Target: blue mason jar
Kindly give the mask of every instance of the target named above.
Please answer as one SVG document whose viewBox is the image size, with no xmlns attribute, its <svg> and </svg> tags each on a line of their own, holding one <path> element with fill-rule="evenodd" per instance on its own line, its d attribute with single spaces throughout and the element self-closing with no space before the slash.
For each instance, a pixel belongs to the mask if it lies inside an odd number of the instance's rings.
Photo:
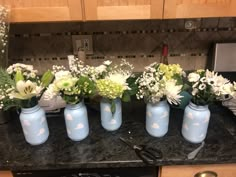
<svg viewBox="0 0 236 177">
<path fill-rule="evenodd" d="M 165 99 L 164 101 L 160 101 L 160 102 L 155 104 L 149 103 L 147 103 L 146 108 L 146 129 L 148 133 L 152 136 L 157 137 L 161 137 L 165 135 L 167 133 L 169 124 L 169 115 L 170 109 L 169 105 Z"/>
<path fill-rule="evenodd" d="M 109 131 L 113 131 L 119 129 L 122 123 L 122 109 L 121 100 L 118 98 L 117 98 L 113 100 L 115 104 L 115 111 L 116 112 L 112 113 L 111 108 L 111 101 L 110 101 L 107 99 L 103 98 L 100 103 L 101 119 L 101 123 L 103 128 Z"/>
<path fill-rule="evenodd" d="M 35 106 L 31 108 L 22 108 L 21 111 L 20 116 L 20 120 L 24 135 L 27 142 L 32 145 L 38 145 L 43 143 L 47 140 L 49 135 L 49 131 L 45 113 L 45 111 L 38 105 Z"/>
<path fill-rule="evenodd" d="M 202 142 L 205 138 L 207 133 L 208 126 L 210 118 L 210 112 L 208 106 L 209 105 L 204 106 L 200 106 L 193 104 L 195 103 L 190 102 L 188 106 L 185 108 L 183 121 L 182 128 L 182 134 L 184 138 L 188 141 L 192 143 L 198 143 Z"/>
<path fill-rule="evenodd" d="M 83 101 L 79 102 L 81 103 L 75 104 L 68 104 L 65 109 L 64 112 L 65 121 L 66 125 L 67 134 L 70 139 L 74 141 L 79 141 L 84 139 L 88 136 L 89 132 L 89 127 L 87 111 L 86 106 L 85 106 Z"/>
</svg>

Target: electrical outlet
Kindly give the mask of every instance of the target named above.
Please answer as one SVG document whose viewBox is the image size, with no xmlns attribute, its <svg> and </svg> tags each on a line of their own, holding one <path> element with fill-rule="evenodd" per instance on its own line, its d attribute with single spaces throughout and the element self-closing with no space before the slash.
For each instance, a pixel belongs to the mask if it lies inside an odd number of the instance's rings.
<svg viewBox="0 0 236 177">
<path fill-rule="evenodd" d="M 93 54 L 93 44 L 92 35 L 72 35 L 73 51 L 73 52 L 75 55 L 78 54 L 79 49 L 80 49 L 84 50 L 86 54 Z"/>
</svg>

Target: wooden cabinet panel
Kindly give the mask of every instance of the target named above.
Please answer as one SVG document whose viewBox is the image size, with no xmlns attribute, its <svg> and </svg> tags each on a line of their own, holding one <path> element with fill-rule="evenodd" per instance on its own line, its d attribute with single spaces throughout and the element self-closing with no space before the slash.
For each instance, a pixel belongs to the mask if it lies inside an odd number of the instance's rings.
<svg viewBox="0 0 236 177">
<path fill-rule="evenodd" d="M 164 11 L 164 17 L 165 19 L 170 18 L 187 18 L 206 17 L 219 17 L 236 16 L 236 1 L 230 0 L 165 0 Z"/>
<path fill-rule="evenodd" d="M 9 171 L 0 171 L 0 177 L 13 177 L 12 173 Z"/>
<path fill-rule="evenodd" d="M 160 177 L 192 177 L 199 172 L 208 171 L 215 171 L 213 172 L 217 173 L 218 177 L 235 177 L 236 171 L 236 164 L 223 164 L 221 165 L 192 165 L 172 166 L 165 166 L 161 167 L 160 172 Z"/>
<path fill-rule="evenodd" d="M 84 0 L 85 16 L 85 20 L 112 20 L 131 19 L 160 19 L 162 18 L 163 6 L 163 0 Z"/>
<path fill-rule="evenodd" d="M 31 22 L 50 21 L 63 21 L 78 20 L 82 20 L 82 9 L 81 0 L 0 0 L 0 4 L 7 4 L 11 6 L 11 16 L 10 18 L 11 22 Z"/>
</svg>

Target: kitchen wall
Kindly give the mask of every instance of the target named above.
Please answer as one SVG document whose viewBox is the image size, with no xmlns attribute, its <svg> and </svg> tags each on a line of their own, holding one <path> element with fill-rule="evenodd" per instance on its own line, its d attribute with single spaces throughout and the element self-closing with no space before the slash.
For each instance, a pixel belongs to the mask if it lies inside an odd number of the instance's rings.
<svg viewBox="0 0 236 177">
<path fill-rule="evenodd" d="M 48 23 L 31 23 L 11 24 L 10 29 L 9 52 L 9 63 L 21 62 L 34 64 L 40 71 L 44 71 L 46 68 L 50 68 L 54 64 L 62 64 L 67 65 L 67 55 L 73 54 L 72 39 L 72 35 L 87 34 L 93 36 L 93 46 L 94 54 L 87 56 L 86 63 L 94 65 L 100 64 L 103 61 L 109 59 L 115 62 L 124 57 L 136 66 L 136 71 L 142 71 L 144 66 L 155 61 L 159 62 L 163 42 L 167 42 L 169 46 L 169 63 L 179 63 L 186 70 L 205 68 L 211 57 L 211 50 L 215 42 L 236 42 L 236 18 L 208 18 L 208 19 L 189 19 L 167 20 L 117 21 L 78 22 Z M 191 20 L 196 24 L 196 28 L 192 29 L 186 29 L 185 27 L 188 23 Z"/>
</svg>

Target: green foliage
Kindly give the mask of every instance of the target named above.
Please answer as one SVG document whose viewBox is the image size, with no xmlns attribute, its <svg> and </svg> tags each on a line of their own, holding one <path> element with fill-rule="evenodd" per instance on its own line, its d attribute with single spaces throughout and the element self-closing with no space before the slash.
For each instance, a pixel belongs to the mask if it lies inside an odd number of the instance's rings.
<svg viewBox="0 0 236 177">
<path fill-rule="evenodd" d="M 115 101 L 113 100 L 111 100 L 111 110 L 112 114 L 114 114 L 116 110 L 116 108 Z"/>
<path fill-rule="evenodd" d="M 80 90 L 81 92 L 81 96 L 86 97 L 87 97 L 91 96 L 95 94 L 96 88 L 94 81 L 90 80 L 88 77 L 84 76 L 80 76 L 79 79 L 76 84 Z"/>
<path fill-rule="evenodd" d="M 95 85 L 94 81 L 90 80 L 88 77 L 84 76 L 80 76 L 76 82 L 75 85 L 71 86 L 73 87 L 67 90 L 61 90 L 60 92 L 62 97 L 67 103 L 72 104 L 76 104 L 80 102 L 84 98 L 90 97 L 90 96 L 94 95 L 96 88 L 95 90 Z"/>
<path fill-rule="evenodd" d="M 82 97 L 81 99 L 80 95 L 67 95 L 62 93 L 62 95 L 61 95 L 63 99 L 64 99 L 66 103 L 71 104 L 76 104 L 80 102 L 81 100 L 82 102 Z"/>
<path fill-rule="evenodd" d="M 47 71 L 43 74 L 43 75 L 41 79 L 41 83 L 43 87 L 46 87 L 53 81 L 54 77 L 53 73 L 49 70 Z"/>
<path fill-rule="evenodd" d="M 18 70 L 18 72 L 17 70 L 14 78 L 15 79 L 15 83 L 17 83 L 19 81 L 24 80 L 24 77 L 21 71 Z"/>
<path fill-rule="evenodd" d="M 137 86 L 136 81 L 138 77 L 139 76 L 135 76 L 133 77 L 129 77 L 127 80 L 128 85 L 130 89 L 131 90 L 125 90 L 122 96 L 122 101 L 127 102 L 131 101 L 131 96 L 136 95 L 136 94 L 138 91 L 138 84 Z"/>
<path fill-rule="evenodd" d="M 3 110 L 7 110 L 13 107 L 20 107 L 20 102 L 18 100 L 14 99 L 10 99 L 8 95 L 7 96 L 8 92 L 6 90 L 10 89 L 11 87 L 15 87 L 15 82 L 7 72 L 2 68 L 0 68 L 0 94 L 1 96 L 5 96 L 5 98 L 0 100 L 1 104 L 5 105 L 3 106 Z"/>
<path fill-rule="evenodd" d="M 0 68 L 0 85 L 3 86 L 1 85 L 6 85 L 6 84 L 11 86 L 15 86 L 15 82 L 14 81 L 8 73 L 2 68 Z"/>
</svg>

